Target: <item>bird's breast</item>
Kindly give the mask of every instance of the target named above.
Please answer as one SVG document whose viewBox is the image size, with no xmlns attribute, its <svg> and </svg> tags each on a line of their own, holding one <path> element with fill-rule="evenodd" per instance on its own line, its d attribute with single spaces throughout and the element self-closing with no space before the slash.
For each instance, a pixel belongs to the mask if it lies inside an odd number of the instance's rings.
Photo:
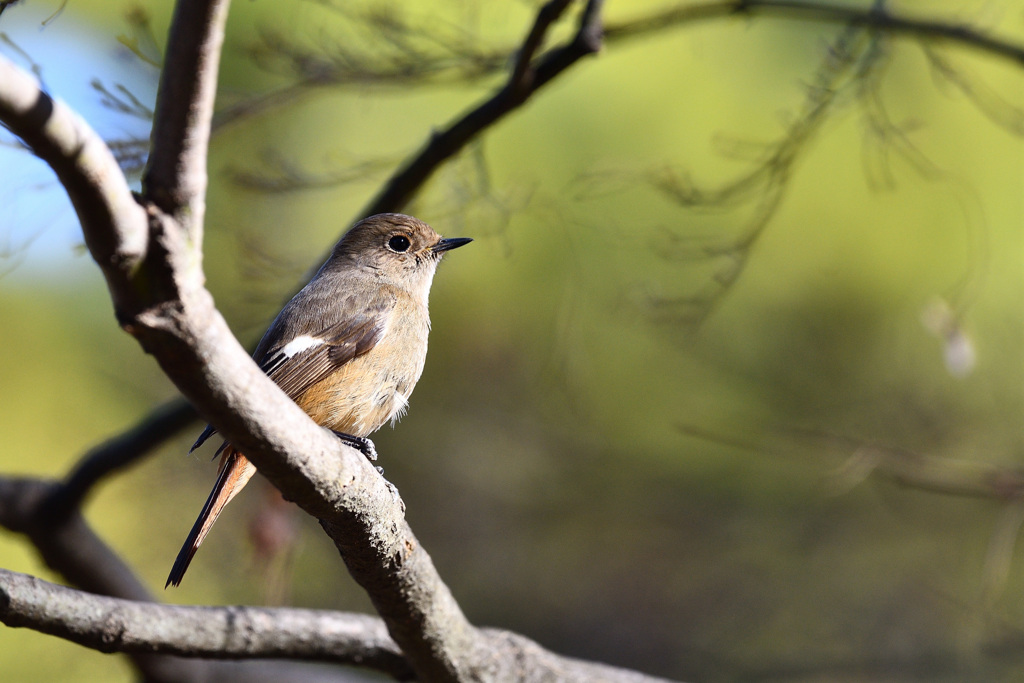
<svg viewBox="0 0 1024 683">
<path fill-rule="evenodd" d="M 408 400 L 422 372 L 426 357 L 429 320 L 425 309 L 417 306 L 404 310 L 398 310 L 387 320 L 379 341 L 366 353 L 348 362 L 305 392 L 297 402 L 317 423 L 328 428 L 357 436 L 367 436 L 387 422 L 401 417 L 408 405 Z"/>
</svg>

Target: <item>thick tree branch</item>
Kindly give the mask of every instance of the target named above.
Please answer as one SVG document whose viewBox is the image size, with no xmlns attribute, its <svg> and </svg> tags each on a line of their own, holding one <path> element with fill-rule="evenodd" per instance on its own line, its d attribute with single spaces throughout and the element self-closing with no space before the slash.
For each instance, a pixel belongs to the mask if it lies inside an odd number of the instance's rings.
<svg viewBox="0 0 1024 683">
<path fill-rule="evenodd" d="M 241 607 L 187 607 L 105 597 L 64 587 L 22 574 L 0 569 L 0 621 L 11 627 L 27 627 L 66 639 L 102 652 L 155 653 L 226 659 L 282 657 L 362 665 L 401 679 L 410 679 L 412 672 L 396 645 L 391 641 L 381 620 L 367 616 L 314 610 Z"/>
<path fill-rule="evenodd" d="M 546 650 L 536 643 L 518 634 L 494 629 L 480 629 L 481 642 L 492 661 L 487 674 L 476 680 L 516 683 L 669 683 L 668 679 L 663 679 L 628 670 L 561 656 Z"/>
<path fill-rule="evenodd" d="M 207 154 L 219 64 L 229 0 L 183 0 L 176 4 L 162 72 L 152 134 L 152 147 L 143 180 L 143 194 L 165 213 L 174 217 L 196 243 L 200 241 L 204 215 L 207 178 Z"/>
<path fill-rule="evenodd" d="M 600 51 L 602 38 L 601 15 L 603 0 L 589 0 L 580 16 L 576 33 L 570 42 L 541 56 L 536 64 L 527 64 L 524 58 L 531 56 L 543 39 L 543 35 L 564 8 L 565 3 L 554 0 L 542 8 L 520 50 L 520 57 L 504 87 L 487 100 L 441 132 L 433 135 L 425 147 L 389 180 L 375 199 L 363 210 L 362 215 L 402 210 L 414 194 L 442 163 L 462 150 L 466 144 L 500 119 L 523 105 L 531 95 L 582 58 Z"/>
</svg>

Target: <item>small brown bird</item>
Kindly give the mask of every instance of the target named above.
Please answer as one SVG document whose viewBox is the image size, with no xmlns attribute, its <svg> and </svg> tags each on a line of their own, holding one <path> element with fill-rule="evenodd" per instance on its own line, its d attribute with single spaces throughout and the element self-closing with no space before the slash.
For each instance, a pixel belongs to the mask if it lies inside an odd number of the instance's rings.
<svg viewBox="0 0 1024 683">
<path fill-rule="evenodd" d="M 375 447 L 367 437 L 389 420 L 397 421 L 408 405 L 408 399 L 424 368 L 429 328 L 428 293 L 436 268 L 444 253 L 472 241 L 467 238 L 442 239 L 427 223 L 403 214 L 379 214 L 360 221 L 343 236 L 312 280 L 284 306 L 256 348 L 253 359 L 312 419 L 364 453 L 371 461 L 376 459 Z M 218 449 L 221 456 L 218 480 L 177 557 L 165 586 L 179 585 L 193 557 L 222 510 L 257 471 L 250 461 L 227 441 Z M 209 424 L 189 451 L 194 451 L 217 431 Z"/>
</svg>

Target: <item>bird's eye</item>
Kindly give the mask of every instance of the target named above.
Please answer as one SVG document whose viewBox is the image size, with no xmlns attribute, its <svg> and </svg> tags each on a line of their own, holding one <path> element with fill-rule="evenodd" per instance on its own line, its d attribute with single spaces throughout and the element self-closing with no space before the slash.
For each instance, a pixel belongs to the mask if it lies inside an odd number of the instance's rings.
<svg viewBox="0 0 1024 683">
<path fill-rule="evenodd" d="M 405 252 L 410 248 L 411 243 L 408 237 L 402 234 L 398 234 L 391 237 L 388 242 L 389 248 L 396 252 Z"/>
</svg>

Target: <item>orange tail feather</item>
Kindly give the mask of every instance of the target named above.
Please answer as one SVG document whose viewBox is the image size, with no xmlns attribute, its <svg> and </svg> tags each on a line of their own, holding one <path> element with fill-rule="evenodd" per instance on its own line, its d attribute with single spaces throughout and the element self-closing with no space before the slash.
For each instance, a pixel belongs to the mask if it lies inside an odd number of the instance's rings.
<svg viewBox="0 0 1024 683">
<path fill-rule="evenodd" d="M 246 484 L 256 471 L 255 466 L 229 444 L 222 453 L 218 478 L 200 514 L 177 556 L 164 588 L 171 585 L 179 585 L 193 557 L 223 509 Z"/>
</svg>

